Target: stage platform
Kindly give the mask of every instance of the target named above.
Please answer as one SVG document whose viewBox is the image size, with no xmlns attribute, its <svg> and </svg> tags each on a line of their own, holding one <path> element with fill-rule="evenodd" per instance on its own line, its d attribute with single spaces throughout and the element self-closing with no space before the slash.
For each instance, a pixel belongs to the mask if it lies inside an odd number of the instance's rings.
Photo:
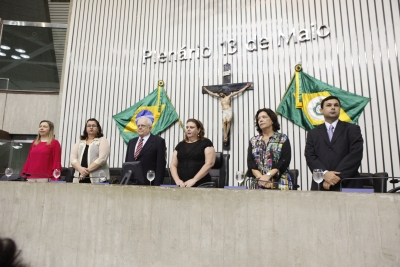
<svg viewBox="0 0 400 267">
<path fill-rule="evenodd" d="M 160 187 L 144 187 L 109 185 L 0 182 L 0 236 L 13 238 L 21 250 L 22 259 L 32 266 L 108 266 L 161 266 L 318 266 L 400 266 L 400 194 L 378 194 L 323 192 L 216 189 L 187 189 Z"/>
</svg>

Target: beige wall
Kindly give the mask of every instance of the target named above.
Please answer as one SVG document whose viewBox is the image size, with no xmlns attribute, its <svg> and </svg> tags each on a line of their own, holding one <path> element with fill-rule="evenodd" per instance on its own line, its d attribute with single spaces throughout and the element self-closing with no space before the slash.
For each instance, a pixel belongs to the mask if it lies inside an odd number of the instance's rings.
<svg viewBox="0 0 400 267">
<path fill-rule="evenodd" d="M 223 152 L 230 153 L 230 173 L 247 169 L 246 162 L 248 142 L 255 133 L 253 118 L 259 108 L 268 107 L 276 110 L 294 73 L 294 66 L 301 61 L 303 71 L 322 81 L 347 91 L 372 98 L 358 121 L 365 141 L 364 157 L 359 171 L 372 173 L 386 171 L 391 176 L 400 173 L 400 124 L 395 123 L 399 116 L 399 109 L 394 100 L 399 98 L 400 93 L 398 46 L 400 39 L 400 26 L 399 2 L 390 0 L 374 1 L 297 1 L 189 0 L 185 1 L 177 0 L 77 0 L 72 3 L 61 87 L 63 96 L 60 132 L 65 166 L 69 165 L 69 153 L 87 119 L 93 117 L 98 119 L 111 146 L 109 166 L 120 167 L 125 157 L 126 149 L 112 116 L 135 104 L 155 89 L 159 79 L 165 80 L 165 89 L 183 122 L 190 118 L 197 118 L 204 123 L 206 137 L 213 141 L 216 151 L 223 151 L 221 101 L 202 93 L 201 86 L 222 84 L 223 63 L 232 64 L 232 82 L 254 82 L 254 89 L 237 96 L 232 101 L 233 119 L 231 133 L 231 150 Z M 299 169 L 299 183 L 302 190 L 308 190 L 312 179 L 305 160 L 304 151 L 307 131 L 280 116 L 281 132 L 288 134 L 292 150 L 291 168 Z M 184 132 L 176 122 L 160 135 L 166 140 L 167 152 L 170 160 L 175 147 L 184 137 Z M 187 52 L 187 60 L 159 62 L 158 55 L 172 51 L 179 55 L 182 46 L 188 51 L 195 49 L 196 53 Z M 283 34 L 288 38 L 293 29 L 300 40 L 300 31 L 306 30 L 311 40 L 282 42 L 279 36 Z M 263 49 L 259 46 L 257 51 L 248 51 L 247 43 L 252 40 L 260 42 L 262 37 L 270 40 L 269 49 Z M 330 34 L 326 37 L 311 38 L 312 31 L 322 25 L 330 26 Z M 225 55 L 221 43 L 232 39 L 238 43 L 235 49 L 230 48 Z M 206 46 L 211 49 L 211 57 L 197 56 Z M 144 50 L 153 51 L 154 55 L 143 64 Z"/>
<path fill-rule="evenodd" d="M 5 131 L 9 132 L 11 134 L 37 134 L 39 122 L 44 119 L 52 121 L 55 125 L 56 138 L 58 136 L 60 107 L 58 94 L 31 94 L 9 93 L 0 93 L 0 128 Z"/>
<path fill-rule="evenodd" d="M 158 266 L 162 267 L 197 266 L 400 266 L 400 194 L 367 194 L 324 192 L 206 189 L 177 189 L 153 187 L 65 184 L 49 184 L 14 182 L 0 182 L 0 236 L 14 238 L 22 251 L 22 258 L 33 266 L 119 266 Z"/>
</svg>

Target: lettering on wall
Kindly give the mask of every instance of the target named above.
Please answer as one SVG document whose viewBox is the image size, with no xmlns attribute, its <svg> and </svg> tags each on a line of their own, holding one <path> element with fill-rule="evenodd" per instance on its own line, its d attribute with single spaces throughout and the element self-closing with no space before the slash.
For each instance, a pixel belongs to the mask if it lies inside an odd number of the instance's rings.
<svg viewBox="0 0 400 267">
<path fill-rule="evenodd" d="M 211 48 L 207 46 L 201 47 L 198 45 L 194 48 L 188 48 L 185 44 L 178 51 L 160 52 L 148 50 L 143 50 L 143 64 L 146 64 L 146 62 L 161 63 L 173 62 L 204 58 L 209 58 L 212 54 Z M 322 25 L 318 27 L 312 23 L 311 23 L 309 28 L 302 29 L 297 32 L 294 26 L 289 33 L 285 34 L 281 31 L 277 37 L 277 47 L 280 47 L 284 44 L 289 45 L 291 42 L 295 44 L 310 41 L 319 38 L 324 38 L 330 35 L 330 28 L 326 25 Z M 248 52 L 254 52 L 260 50 L 269 49 L 272 45 L 272 39 L 265 37 L 257 38 L 249 40 L 244 43 L 244 46 Z M 234 38 L 229 40 L 221 42 L 223 56 L 236 54 L 239 50 L 237 42 Z"/>
</svg>

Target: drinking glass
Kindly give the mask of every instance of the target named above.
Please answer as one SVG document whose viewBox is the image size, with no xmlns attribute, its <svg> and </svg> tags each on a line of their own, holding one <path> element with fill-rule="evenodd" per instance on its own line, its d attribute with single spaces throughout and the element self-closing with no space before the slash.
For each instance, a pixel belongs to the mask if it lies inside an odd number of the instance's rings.
<svg viewBox="0 0 400 267">
<path fill-rule="evenodd" d="M 314 169 L 313 172 L 313 179 L 318 185 L 318 190 L 319 192 L 320 184 L 323 180 L 324 174 L 323 175 L 323 170 L 321 169 Z"/>
<path fill-rule="evenodd" d="M 237 171 L 236 174 L 236 181 L 238 182 L 238 186 L 241 186 L 239 185 L 243 182 L 244 178 L 244 175 L 242 171 Z"/>
<path fill-rule="evenodd" d="M 151 186 L 151 182 L 154 180 L 155 176 L 155 172 L 153 170 L 149 170 L 147 173 L 147 178 L 150 182 L 150 186 Z"/>
<path fill-rule="evenodd" d="M 9 180 L 9 177 L 13 174 L 13 170 L 10 168 L 6 168 L 5 173 L 6 177 L 7 175 L 7 180 Z"/>
<path fill-rule="evenodd" d="M 61 175 L 61 171 L 58 169 L 54 169 L 53 173 L 53 177 L 54 176 L 57 181 Z"/>
<path fill-rule="evenodd" d="M 106 181 L 106 178 L 104 170 L 101 170 L 99 173 L 100 182 L 102 182 Z"/>
</svg>

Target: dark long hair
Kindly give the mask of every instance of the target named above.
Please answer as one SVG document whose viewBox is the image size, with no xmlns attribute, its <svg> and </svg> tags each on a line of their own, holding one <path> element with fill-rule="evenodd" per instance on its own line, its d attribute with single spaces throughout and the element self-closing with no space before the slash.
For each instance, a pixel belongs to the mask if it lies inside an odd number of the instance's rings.
<svg viewBox="0 0 400 267">
<path fill-rule="evenodd" d="M 188 119 L 186 122 L 186 123 L 191 122 L 195 123 L 196 127 L 200 130 L 198 135 L 198 139 L 200 140 L 204 140 L 205 138 L 204 139 L 205 132 L 204 127 L 201 121 L 197 120 L 192 118 L 193 119 Z M 188 142 L 189 140 L 186 135 L 185 133 L 185 137 L 183 141 L 184 141 Z"/>
<path fill-rule="evenodd" d="M 276 115 L 275 112 L 268 108 L 263 108 L 259 110 L 258 110 L 255 117 L 255 127 L 259 134 L 262 134 L 262 131 L 258 123 L 258 115 L 262 112 L 266 112 L 268 116 L 269 116 L 273 123 L 272 125 L 274 133 L 275 132 L 279 130 L 280 130 L 280 125 L 279 123 Z"/>
<path fill-rule="evenodd" d="M 21 260 L 19 256 L 20 252 L 17 248 L 17 246 L 13 239 L 7 238 L 0 238 L 0 266 L 19 267 L 23 267 L 27 266 Z"/>
<path fill-rule="evenodd" d="M 90 120 L 89 118 L 85 124 L 83 134 L 82 134 L 80 139 L 82 140 L 86 140 L 88 137 L 87 128 L 86 126 L 89 121 L 93 121 L 96 122 L 98 130 L 96 137 L 99 138 L 104 136 L 102 132 L 102 129 L 98 121 L 94 118 L 90 118 Z"/>
</svg>

